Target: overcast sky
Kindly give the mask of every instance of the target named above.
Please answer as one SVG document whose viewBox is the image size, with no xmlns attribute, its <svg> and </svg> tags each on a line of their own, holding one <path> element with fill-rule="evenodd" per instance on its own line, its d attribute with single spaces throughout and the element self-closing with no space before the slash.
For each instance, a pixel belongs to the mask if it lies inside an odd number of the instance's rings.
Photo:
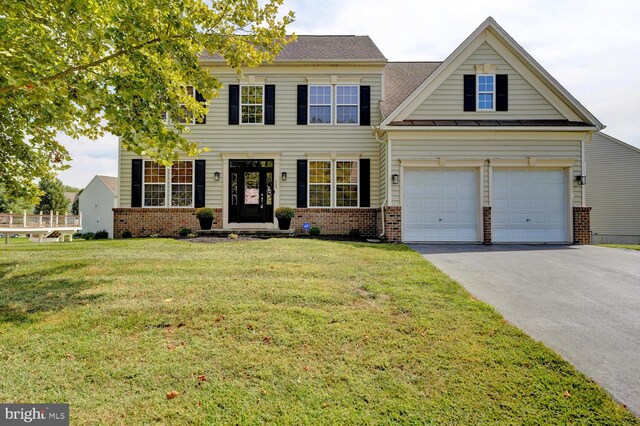
<svg viewBox="0 0 640 426">
<path fill-rule="evenodd" d="M 552 75 L 606 126 L 605 132 L 640 148 L 640 0 L 449 0 L 445 1 L 413 0 L 285 0 L 285 7 L 296 11 L 296 21 L 289 29 L 299 34 L 344 34 L 369 35 L 390 61 L 442 61 L 490 15 Z M 71 169 L 60 173 L 65 184 L 84 187 L 96 173 L 117 176 L 117 139 L 112 136 L 96 142 L 62 139 L 74 159 Z"/>
</svg>

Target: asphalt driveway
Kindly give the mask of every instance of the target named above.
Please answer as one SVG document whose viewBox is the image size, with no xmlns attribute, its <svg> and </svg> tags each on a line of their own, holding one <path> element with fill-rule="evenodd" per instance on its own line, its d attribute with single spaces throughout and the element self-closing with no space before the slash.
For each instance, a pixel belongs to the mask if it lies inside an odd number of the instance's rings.
<svg viewBox="0 0 640 426">
<path fill-rule="evenodd" d="M 436 266 L 458 281 L 477 298 L 491 304 L 510 322 L 555 350 L 580 370 L 592 378 L 635 413 L 640 416 L 640 252 L 636 251 L 591 246 L 473 245 L 430 245 L 412 244 L 412 248 L 422 254 Z"/>
</svg>

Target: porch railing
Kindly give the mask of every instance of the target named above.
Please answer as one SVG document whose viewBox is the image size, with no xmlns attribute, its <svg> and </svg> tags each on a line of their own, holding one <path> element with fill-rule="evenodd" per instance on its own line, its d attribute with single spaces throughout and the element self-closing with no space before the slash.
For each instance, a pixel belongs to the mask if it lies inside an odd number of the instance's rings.
<svg viewBox="0 0 640 426">
<path fill-rule="evenodd" d="M 25 211 L 21 214 L 11 213 L 0 213 L 0 228 L 4 229 L 7 228 L 19 230 L 20 229 L 47 228 L 58 228 L 81 227 L 82 219 L 82 212 L 78 215 L 71 215 L 66 212 L 62 214 L 51 212 L 48 214 L 29 214 Z"/>
</svg>

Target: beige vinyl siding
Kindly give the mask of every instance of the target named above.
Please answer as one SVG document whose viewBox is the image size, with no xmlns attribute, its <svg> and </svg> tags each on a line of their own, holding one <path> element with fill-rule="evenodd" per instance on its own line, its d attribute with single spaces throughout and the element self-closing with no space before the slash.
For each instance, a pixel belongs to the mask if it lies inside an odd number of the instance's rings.
<svg viewBox="0 0 640 426">
<path fill-rule="evenodd" d="M 635 149 L 605 135 L 599 133 L 594 135 L 591 143 L 585 143 L 587 184 L 586 188 L 586 205 L 592 207 L 591 214 L 591 231 L 598 235 L 594 235 L 596 243 L 603 242 L 620 243 L 631 242 L 640 243 L 640 150 Z"/>
<path fill-rule="evenodd" d="M 448 160 L 484 160 L 482 171 L 482 202 L 484 206 L 490 206 L 490 183 L 489 168 L 490 160 L 498 159 L 525 160 L 531 157 L 538 158 L 571 159 L 575 160 L 572 171 L 574 177 L 581 174 L 581 140 L 578 138 L 574 140 L 555 140 L 523 139 L 519 138 L 490 139 L 469 135 L 469 138 L 460 137 L 453 139 L 446 138 L 438 139 L 392 139 L 392 166 L 391 173 L 400 174 L 400 160 L 434 160 L 442 157 Z M 580 206 L 582 201 L 580 186 L 574 180 L 572 184 L 573 190 L 573 206 Z M 392 185 L 392 199 L 393 205 L 400 205 L 400 185 Z"/>
<path fill-rule="evenodd" d="M 191 125 L 191 134 L 185 136 L 190 140 L 196 141 L 202 146 L 211 150 L 200 155 L 200 159 L 207 160 L 206 205 L 212 207 L 223 207 L 223 179 L 217 182 L 213 180 L 213 174 L 216 170 L 224 175 L 229 170 L 223 170 L 222 154 L 239 153 L 239 159 L 249 154 L 255 159 L 273 159 L 271 155 L 261 155 L 261 153 L 279 153 L 279 173 L 287 171 L 288 179 L 283 183 L 279 174 L 276 178 L 276 200 L 279 196 L 279 205 L 296 206 L 296 183 L 297 173 L 296 160 L 306 158 L 307 153 L 321 154 L 329 158 L 333 155 L 346 159 L 345 153 L 354 154 L 354 159 L 367 158 L 371 159 L 371 207 L 380 206 L 379 192 L 380 182 L 379 147 L 370 126 L 348 125 L 297 125 L 297 85 L 308 84 L 307 77 L 328 80 L 337 75 L 340 84 L 357 83 L 371 86 L 371 106 L 377 105 L 381 95 L 381 66 L 346 66 L 342 68 L 319 66 L 293 67 L 272 66 L 245 71 L 245 76 L 254 75 L 257 81 L 264 80 L 264 84 L 274 84 L 276 93 L 275 108 L 275 125 L 228 125 L 228 84 L 241 84 L 236 73 L 228 68 L 211 68 L 213 74 L 217 76 L 224 85 L 219 97 L 212 101 L 205 125 Z M 131 197 L 131 159 L 140 157 L 122 150 L 120 169 L 120 207 L 130 207 Z M 379 108 L 371 108 L 371 125 L 381 122 Z"/>
<path fill-rule="evenodd" d="M 561 119 L 565 118 L 545 99 L 491 47 L 485 42 L 473 53 L 419 106 L 406 118 L 411 119 L 512 119 L 516 118 L 529 119 Z M 509 83 L 508 96 L 508 112 L 463 112 L 463 75 L 468 74 L 476 74 L 475 64 L 493 64 L 497 66 L 496 74 L 508 74 Z"/>
</svg>

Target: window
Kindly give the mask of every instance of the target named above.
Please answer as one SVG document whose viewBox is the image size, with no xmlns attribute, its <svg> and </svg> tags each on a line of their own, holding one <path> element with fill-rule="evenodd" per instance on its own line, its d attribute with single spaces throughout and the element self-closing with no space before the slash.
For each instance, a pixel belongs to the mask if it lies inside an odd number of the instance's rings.
<svg viewBox="0 0 640 426">
<path fill-rule="evenodd" d="M 495 75 L 481 74 L 477 76 L 477 111 L 494 111 L 495 84 Z"/>
<path fill-rule="evenodd" d="M 358 124 L 359 96 L 359 86 L 355 86 L 336 86 L 336 124 Z"/>
<path fill-rule="evenodd" d="M 144 197 L 143 207 L 164 207 L 168 205 L 175 207 L 190 207 L 193 205 L 194 183 L 194 161 L 179 161 L 173 164 L 171 168 L 163 166 L 154 161 L 145 160 L 144 163 L 144 187 L 143 191 Z M 170 190 L 167 191 L 168 182 L 170 182 Z"/>
<path fill-rule="evenodd" d="M 191 123 L 192 119 L 192 114 L 191 112 L 187 110 L 186 106 L 182 103 L 181 107 L 183 111 L 184 115 L 181 114 L 179 118 L 179 123 L 186 124 Z M 195 98 L 195 89 L 191 86 L 187 86 L 186 89 L 187 96 Z"/>
<path fill-rule="evenodd" d="M 263 107 L 264 99 L 263 97 L 264 87 L 255 85 L 247 85 L 245 86 L 241 86 L 241 123 L 246 124 L 263 124 Z"/>
<path fill-rule="evenodd" d="M 332 90 L 331 86 L 313 86 L 309 86 L 309 124 L 331 124 L 332 106 Z"/>
<path fill-rule="evenodd" d="M 308 203 L 309 207 L 358 207 L 358 168 L 359 162 L 356 160 L 317 161 L 313 160 L 308 162 L 309 171 L 309 192 Z"/>
</svg>

